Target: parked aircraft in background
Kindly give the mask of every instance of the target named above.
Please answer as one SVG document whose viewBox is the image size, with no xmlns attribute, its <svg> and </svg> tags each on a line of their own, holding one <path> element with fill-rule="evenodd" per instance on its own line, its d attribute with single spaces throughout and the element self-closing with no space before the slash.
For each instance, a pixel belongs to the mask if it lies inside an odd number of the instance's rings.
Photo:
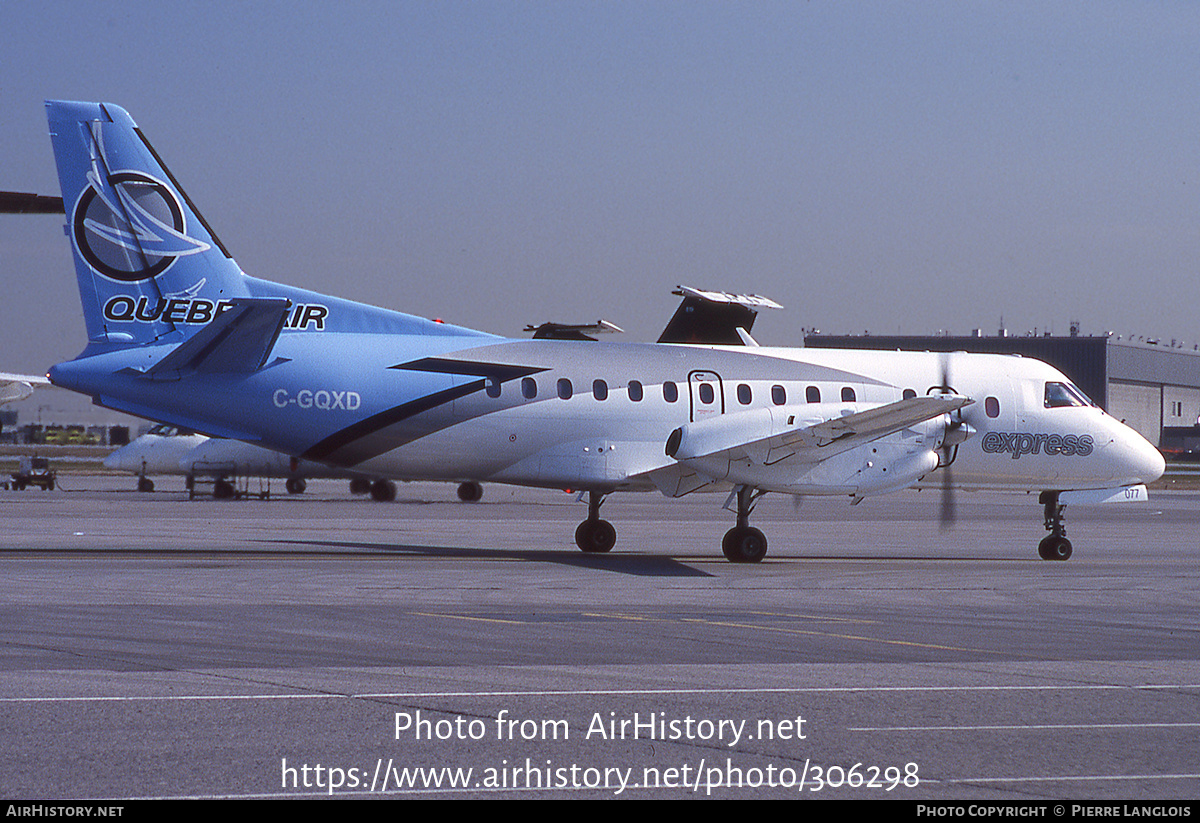
<svg viewBox="0 0 1200 823">
<path fill-rule="evenodd" d="M 1037 361 L 1011 356 L 670 344 L 634 344 L 548 339 L 509 339 L 252 278 L 242 272 L 124 110 L 110 104 L 48 102 L 48 114 L 89 340 L 79 357 L 50 369 L 54 384 L 91 395 L 101 405 L 368 475 L 437 480 L 474 480 L 587 491 L 589 513 L 575 532 L 581 549 L 599 553 L 613 548 L 616 529 L 598 516 L 602 502 L 614 491 L 656 489 L 673 498 L 702 489 L 725 489 L 737 520 L 721 542 L 724 555 L 735 562 L 758 562 L 767 552 L 766 537 L 748 521 L 761 494 L 872 496 L 920 484 L 1040 491 L 1048 535 L 1038 548 L 1042 558 L 1064 559 L 1072 554 L 1062 518 L 1069 491 L 1089 490 L 1099 497 L 1140 500 L 1165 466 L 1155 447 L 1096 407 L 1058 371 Z"/>
<path fill-rule="evenodd" d="M 151 492 L 155 488 L 152 478 L 163 475 L 180 475 L 187 474 L 181 468 L 182 460 L 192 449 L 209 439 L 203 435 L 169 424 L 158 424 L 131 442 L 114 450 L 104 458 L 104 466 L 108 469 L 131 472 L 138 475 L 138 491 Z"/>
<path fill-rule="evenodd" d="M 169 424 L 158 424 L 130 443 L 111 452 L 103 461 L 107 468 L 138 474 L 138 491 L 154 491 L 153 476 L 185 476 L 189 489 L 197 476 L 214 479 L 214 496 L 232 498 L 237 478 L 282 478 L 289 494 L 300 494 L 306 490 L 308 478 L 349 478 L 351 493 L 371 496 L 379 502 L 395 500 L 397 484 L 389 479 L 364 476 L 309 461 L 296 460 L 278 452 L 240 441 L 209 437 Z M 478 484 L 462 483 L 459 489 L 459 498 L 467 502 L 478 501 L 483 493 Z"/>
</svg>

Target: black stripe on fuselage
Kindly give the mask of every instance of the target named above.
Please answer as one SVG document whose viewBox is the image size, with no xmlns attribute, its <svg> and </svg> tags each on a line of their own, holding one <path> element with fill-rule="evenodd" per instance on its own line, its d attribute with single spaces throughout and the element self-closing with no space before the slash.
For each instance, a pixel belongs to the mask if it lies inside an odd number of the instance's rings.
<svg viewBox="0 0 1200 823">
<path fill-rule="evenodd" d="M 534 350 L 540 358 L 552 356 L 557 364 L 569 363 L 573 371 L 600 374 L 618 368 L 627 372 L 636 365 L 648 384 L 674 379 L 686 384 L 686 374 L 698 369 L 751 380 L 768 379 L 825 381 L 850 380 L 854 382 L 881 384 L 880 380 L 837 367 L 797 361 L 754 349 L 733 351 L 687 346 L 633 344 L 602 344 L 566 341 L 539 341 Z M 554 369 L 550 366 L 532 366 L 448 357 L 424 357 L 387 367 L 393 369 L 484 378 L 404 403 L 365 419 L 331 435 L 311 447 L 302 457 L 348 468 L 462 421 L 495 411 L 485 403 L 467 417 L 443 413 L 436 420 L 431 416 L 403 426 L 412 417 L 428 412 L 485 388 L 490 380 L 501 383 Z M 534 341 L 506 341 L 468 351 L 481 357 L 527 359 Z"/>
<path fill-rule="evenodd" d="M 412 400 L 359 421 L 323 439 L 300 456 L 304 459 L 332 463 L 344 466 L 352 466 L 392 450 L 432 432 L 427 426 L 401 428 L 397 425 L 413 417 L 484 389 L 490 380 L 501 383 L 544 371 L 547 368 L 436 358 L 425 358 L 389 367 L 395 369 L 474 376 L 483 378 Z"/>
<path fill-rule="evenodd" d="M 415 371 L 486 377 L 500 384 L 505 382 L 548 370 L 548 368 L 450 359 L 446 358 L 431 357 L 389 367 L 391 369 L 401 369 Z"/>
</svg>

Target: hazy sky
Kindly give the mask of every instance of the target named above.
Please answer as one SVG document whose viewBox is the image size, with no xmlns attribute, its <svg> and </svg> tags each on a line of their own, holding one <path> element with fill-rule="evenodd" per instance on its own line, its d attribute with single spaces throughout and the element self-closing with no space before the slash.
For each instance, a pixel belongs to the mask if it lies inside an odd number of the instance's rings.
<svg viewBox="0 0 1200 823">
<path fill-rule="evenodd" d="M 966 332 L 975 327 L 1065 331 L 1074 318 L 1088 331 L 1200 340 L 1200 2 L 660 2 L 76 3 L 3 1 L 0 14 L 0 188 L 59 194 L 42 102 L 46 98 L 112 101 L 128 109 L 246 272 L 252 275 L 515 336 L 527 322 L 610 320 L 627 329 L 626 340 L 655 339 L 677 302 L 668 292 L 678 284 L 762 293 L 787 307 L 761 317 L 755 333 L 764 344 L 796 343 L 802 326 L 833 332 Z M 0 371 L 39 371 L 83 348 L 83 323 L 61 217 L 0 215 Z"/>
</svg>

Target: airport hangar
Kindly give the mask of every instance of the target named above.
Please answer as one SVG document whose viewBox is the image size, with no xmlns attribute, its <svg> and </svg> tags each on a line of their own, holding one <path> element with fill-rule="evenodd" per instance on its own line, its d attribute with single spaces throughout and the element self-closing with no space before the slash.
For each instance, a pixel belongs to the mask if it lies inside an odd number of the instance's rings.
<svg viewBox="0 0 1200 823">
<path fill-rule="evenodd" d="M 969 336 L 945 336 L 827 335 L 817 332 L 805 334 L 805 347 L 818 348 L 894 349 L 911 351 L 966 352 L 1014 354 L 1039 359 L 1059 369 L 1112 416 L 1131 426 L 1161 448 L 1164 427 L 1189 427 L 1200 424 L 1200 345 L 1185 347 L 1179 342 L 1123 340 L 1112 335 L 1086 336 L 1075 333 L 1069 336 L 1009 336 L 1003 331 L 996 336 L 983 336 L 979 331 Z"/>
</svg>

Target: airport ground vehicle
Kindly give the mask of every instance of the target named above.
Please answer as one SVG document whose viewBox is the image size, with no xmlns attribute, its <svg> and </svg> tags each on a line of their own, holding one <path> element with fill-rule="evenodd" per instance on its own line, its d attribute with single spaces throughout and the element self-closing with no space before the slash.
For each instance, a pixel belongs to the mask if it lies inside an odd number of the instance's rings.
<svg viewBox="0 0 1200 823">
<path fill-rule="evenodd" d="M 44 490 L 52 490 L 56 487 L 57 479 L 57 473 L 50 466 L 48 458 L 36 456 L 24 456 L 20 458 L 18 471 L 12 474 L 10 483 L 12 487 L 19 491 L 31 486 L 37 486 Z"/>
</svg>

